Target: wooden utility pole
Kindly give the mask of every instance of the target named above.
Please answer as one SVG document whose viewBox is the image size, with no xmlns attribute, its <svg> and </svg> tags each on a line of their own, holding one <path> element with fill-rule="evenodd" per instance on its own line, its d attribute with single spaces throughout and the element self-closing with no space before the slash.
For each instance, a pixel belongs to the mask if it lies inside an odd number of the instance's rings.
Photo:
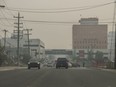
<svg viewBox="0 0 116 87">
<path fill-rule="evenodd" d="M 20 23 L 20 19 L 24 17 L 20 17 L 20 13 L 18 11 L 18 16 L 17 17 L 15 16 L 13 17 L 18 19 L 18 22 L 14 24 L 17 24 L 17 27 L 15 28 L 19 29 L 17 31 L 17 54 L 18 64 L 18 66 L 20 62 L 19 55 L 20 57 L 19 52 L 19 46 L 20 40 L 19 42 L 20 38 L 20 28 L 23 28 L 19 25 L 23 23 Z"/>
<path fill-rule="evenodd" d="M 31 35 L 30 31 L 32 31 L 32 29 L 23 29 L 28 32 L 24 35 L 27 35 L 28 42 L 27 40 L 28 44 L 28 54 L 30 57 L 30 40 L 29 35 Z"/>
<path fill-rule="evenodd" d="M 115 50 L 114 58 L 115 56 L 114 61 L 114 69 L 116 69 L 116 0 L 115 0 L 114 5 L 114 10 L 113 21 L 113 25 L 115 32 L 115 49 L 114 52 Z"/>
<path fill-rule="evenodd" d="M 6 33 L 9 31 L 5 29 L 3 30 L 4 32 L 4 51 L 6 47 Z"/>
</svg>

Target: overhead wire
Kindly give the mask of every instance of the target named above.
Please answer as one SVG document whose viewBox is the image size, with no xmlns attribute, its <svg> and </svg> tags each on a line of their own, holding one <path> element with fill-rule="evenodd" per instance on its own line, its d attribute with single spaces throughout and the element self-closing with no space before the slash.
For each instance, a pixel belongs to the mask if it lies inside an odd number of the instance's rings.
<svg viewBox="0 0 116 87">
<path fill-rule="evenodd" d="M 10 15 L 14 17 L 14 13 L 13 15 L 12 11 L 8 10 L 10 13 Z M 5 0 L 2 1 L 5 3 L 6 8 L 8 8 L 7 3 L 6 4 Z M 26 27 L 25 23 L 22 24 Z M 4 10 L 4 9 L 3 8 L 3 10 Z"/>
<path fill-rule="evenodd" d="M 8 16 L 10 12 L 10 16 L 14 16 L 11 11 L 7 10 L 9 11 L 7 13 L 6 10 L 4 10 L 4 8 L 0 10 L 2 14 L 6 19 L 6 20 L 9 24 L 10 25 L 14 25 L 8 21 L 6 15 L 4 14 L 8 14 Z M 5 8 L 7 8 L 8 7 L 5 1 L 6 0 L 2 0 L 5 5 Z"/>
<path fill-rule="evenodd" d="M 5 24 L 1 19 L 0 21 L 0 25 L 7 27 L 12 27 L 12 26 Z"/>
<path fill-rule="evenodd" d="M 92 9 L 104 6 L 109 5 L 115 2 L 110 2 L 108 3 L 97 5 L 92 6 L 84 8 L 76 9 L 70 9 L 66 10 L 52 11 L 32 11 L 21 9 L 23 10 L 19 9 L 20 10 L 15 9 L 11 8 L 13 9 L 9 8 L 5 8 L 6 10 L 17 11 L 22 12 L 35 13 L 58 13 L 71 12 L 79 11 Z"/>
<path fill-rule="evenodd" d="M 10 43 L 11 42 L 6 41 L 10 46 L 15 47 L 15 46 Z M 1 38 L 5 38 L 1 35 L 0 36 Z"/>
<path fill-rule="evenodd" d="M 71 21 L 73 22 L 69 21 L 44 21 L 32 20 L 22 20 L 20 21 L 26 22 L 39 23 L 48 23 L 61 24 L 72 24 L 77 23 L 79 22 L 75 22 Z M 110 24 L 115 22 L 109 21 L 102 21 L 98 23 L 110 23 Z M 17 19 L 8 18 L 6 19 L 13 21 Z M 5 18 L 0 18 L 1 20 L 5 20 Z"/>
<path fill-rule="evenodd" d="M 26 8 L 18 8 L 10 7 L 6 7 L 9 9 L 22 10 L 33 10 L 37 11 L 38 10 L 44 10 L 45 11 L 54 10 L 52 11 L 57 10 L 66 10 L 73 9 L 77 9 L 82 8 L 89 7 L 91 6 L 79 6 L 81 7 L 76 7 L 64 8 L 58 8 L 46 9 L 38 9 Z M 95 5 L 94 4 L 94 6 L 95 6 Z"/>
<path fill-rule="evenodd" d="M 7 17 L 5 15 L 2 10 L 0 10 L 2 14 L 6 20 L 9 24 L 9 25 L 13 25 L 7 20 Z"/>
<path fill-rule="evenodd" d="M 9 10 L 8 14 L 12 16 L 14 16 L 14 14 L 10 11 Z M 8 8 L 7 4 L 5 0 L 3 0 L 4 3 L 6 8 Z M 4 10 L 4 9 L 3 8 L 3 10 Z M 10 13 L 11 14 L 9 14 L 9 13 Z"/>
</svg>

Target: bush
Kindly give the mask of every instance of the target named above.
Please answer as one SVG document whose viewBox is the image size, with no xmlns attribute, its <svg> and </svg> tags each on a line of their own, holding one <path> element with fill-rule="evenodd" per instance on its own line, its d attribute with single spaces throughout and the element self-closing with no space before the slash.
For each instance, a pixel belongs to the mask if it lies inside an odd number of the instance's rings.
<svg viewBox="0 0 116 87">
<path fill-rule="evenodd" d="M 0 66 L 4 63 L 7 58 L 7 57 L 4 52 L 4 47 L 1 47 L 0 45 Z"/>
</svg>

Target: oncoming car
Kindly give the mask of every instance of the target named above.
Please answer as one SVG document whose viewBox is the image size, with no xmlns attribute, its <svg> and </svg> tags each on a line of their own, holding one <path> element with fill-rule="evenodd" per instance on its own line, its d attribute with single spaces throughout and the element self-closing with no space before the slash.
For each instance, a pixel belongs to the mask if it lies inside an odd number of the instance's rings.
<svg viewBox="0 0 116 87">
<path fill-rule="evenodd" d="M 31 59 L 28 63 L 28 69 L 32 69 L 30 68 L 34 67 L 32 68 L 37 67 L 39 70 L 40 68 L 40 62 L 36 59 Z"/>
</svg>

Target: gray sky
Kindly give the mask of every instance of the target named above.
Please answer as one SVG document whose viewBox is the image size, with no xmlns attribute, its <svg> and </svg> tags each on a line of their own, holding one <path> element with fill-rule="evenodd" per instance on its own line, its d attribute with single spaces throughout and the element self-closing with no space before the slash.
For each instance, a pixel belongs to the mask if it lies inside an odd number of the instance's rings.
<svg viewBox="0 0 116 87">
<path fill-rule="evenodd" d="M 24 29 L 26 25 L 27 28 L 31 28 L 33 29 L 32 33 L 31 38 L 39 38 L 44 42 L 47 49 L 52 49 L 59 48 L 57 49 L 63 48 L 61 49 L 65 48 L 67 49 L 72 48 L 72 25 L 74 24 L 59 24 L 51 23 L 53 24 L 43 23 L 33 23 L 25 22 L 25 24 Z M 59 13 L 25 13 L 21 12 L 21 16 L 24 16 L 24 19 L 27 20 L 47 21 L 58 21 L 73 22 L 77 22 L 78 24 L 78 20 L 82 17 L 86 18 L 91 17 L 98 17 L 100 21 L 106 21 L 104 22 L 112 21 L 113 14 L 114 4 L 110 4 L 110 5 L 105 6 L 88 10 L 77 11 L 73 12 Z M 113 0 L 4 0 L 6 3 L 8 7 L 17 8 L 21 8 L 38 9 L 51 9 L 64 8 L 81 7 L 88 6 L 92 6 L 106 3 L 115 1 Z M 11 14 L 11 11 L 9 11 L 1 9 L 5 15 L 5 16 L 9 18 L 13 18 Z M 11 33 L 14 28 L 15 27 L 9 27 L 1 25 L 1 29 L 8 29 Z M 12 11 L 12 14 L 17 16 L 17 12 Z M 8 25 L 9 25 L 9 23 L 5 21 L 1 21 L 3 22 Z M 9 21 L 13 26 L 14 22 L 15 21 Z M 0 0 L 1 4 L 4 4 L 3 0 Z M 111 28 L 111 23 L 109 26 L 109 31 Z M 1 13 L 0 16 L 0 17 L 4 17 Z M 0 32 L 1 36 L 2 35 L 4 34 Z"/>
</svg>

